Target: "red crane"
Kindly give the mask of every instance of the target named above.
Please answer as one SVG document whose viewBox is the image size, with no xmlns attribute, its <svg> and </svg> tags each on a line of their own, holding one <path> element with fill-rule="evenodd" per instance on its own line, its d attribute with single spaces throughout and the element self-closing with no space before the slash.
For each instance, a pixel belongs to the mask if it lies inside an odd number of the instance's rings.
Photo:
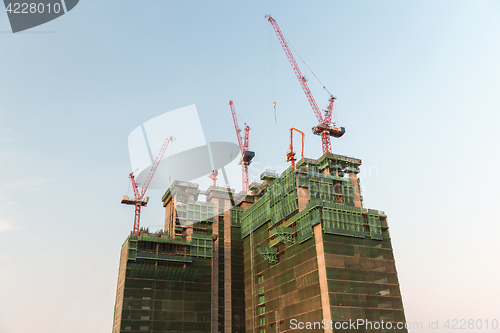
<svg viewBox="0 0 500 333">
<path fill-rule="evenodd" d="M 229 102 L 236 132 L 237 137 L 241 155 L 242 157 L 240 163 L 242 166 L 242 189 L 244 193 L 248 192 L 248 184 L 249 180 L 248 175 L 248 166 L 251 162 L 255 155 L 255 153 L 249 150 L 249 133 L 250 127 L 245 124 L 245 136 L 243 141 L 241 133 L 236 115 L 236 111 L 234 107 L 234 103 L 231 99 Z"/>
<path fill-rule="evenodd" d="M 140 219 L 141 207 L 147 205 L 149 197 L 143 198 L 155 173 L 160 162 L 170 142 L 173 141 L 173 137 L 168 137 L 164 142 L 154 162 L 153 163 L 144 183 L 141 185 L 142 189 L 140 193 L 132 171 L 129 175 L 134 193 L 134 200 L 132 200 L 127 196 L 123 196 L 121 200 L 121 204 L 135 205 L 135 214 L 133 234 L 135 235 L 139 235 Z"/>
<path fill-rule="evenodd" d="M 332 136 L 338 138 L 342 136 L 345 132 L 345 127 L 337 127 L 335 123 L 331 123 L 332 119 L 333 105 L 335 97 L 331 95 L 329 100 L 329 104 L 324 116 L 322 114 L 306 82 L 307 80 L 302 74 L 288 45 L 288 44 L 277 23 L 270 15 L 265 16 L 271 24 L 289 61 L 298 80 L 319 123 L 318 125 L 312 128 L 313 134 L 321 136 L 323 153 L 332 152 L 330 138 Z"/>
</svg>

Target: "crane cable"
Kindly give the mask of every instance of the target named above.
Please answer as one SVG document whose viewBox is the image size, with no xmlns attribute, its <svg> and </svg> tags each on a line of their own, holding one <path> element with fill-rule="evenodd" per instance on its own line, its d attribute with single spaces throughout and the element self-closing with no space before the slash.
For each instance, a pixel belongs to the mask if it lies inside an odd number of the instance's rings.
<svg viewBox="0 0 500 333">
<path fill-rule="evenodd" d="M 151 159 L 151 158 L 156 156 L 157 158 L 157 155 L 161 149 L 163 147 L 160 147 L 149 159 L 144 162 L 134 170 L 133 169 L 132 174 L 134 173 L 144 165 L 152 160 Z"/>
<path fill-rule="evenodd" d="M 283 34 L 289 45 L 290 45 L 294 52 L 301 60 L 308 69 L 318 81 L 321 85 L 326 91 L 329 95 L 329 96 L 333 96 L 328 90 L 326 87 L 319 79 L 306 63 L 300 55 L 296 49 L 287 37 Z"/>
<path fill-rule="evenodd" d="M 269 39 L 270 56 L 271 68 L 271 80 L 272 94 L 273 106 L 274 110 L 275 124 L 277 124 L 276 107 L 277 102 L 276 101 L 275 79 L 274 66 L 274 61 L 272 43 L 272 37 L 271 25 L 268 25 Z"/>
<path fill-rule="evenodd" d="M 131 181 L 128 182 L 127 197 L 129 194 Z"/>
<path fill-rule="evenodd" d="M 242 122 L 243 122 L 245 126 L 248 126 L 244 120 L 241 116 L 236 109 L 235 107 L 234 109 L 236 113 L 239 117 Z"/>
</svg>

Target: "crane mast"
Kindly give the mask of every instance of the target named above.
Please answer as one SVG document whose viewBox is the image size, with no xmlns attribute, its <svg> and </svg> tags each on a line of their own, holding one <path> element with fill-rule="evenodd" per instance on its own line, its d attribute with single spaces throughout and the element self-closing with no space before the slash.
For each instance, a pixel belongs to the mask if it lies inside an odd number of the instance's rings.
<svg viewBox="0 0 500 333">
<path fill-rule="evenodd" d="M 242 157 L 240 163 L 242 166 L 242 189 L 244 193 L 248 192 L 249 184 L 248 167 L 256 153 L 249 151 L 249 133 L 250 127 L 245 124 L 245 132 L 244 139 L 242 138 L 241 133 L 236 115 L 236 111 L 232 99 L 229 102 L 237 137 L 241 155 Z"/>
<path fill-rule="evenodd" d="M 130 173 L 129 175 L 134 193 L 134 200 L 132 200 L 127 196 L 123 196 L 121 200 L 122 204 L 134 205 L 135 207 L 134 227 L 133 232 L 134 235 L 139 235 L 141 207 L 146 206 L 148 202 L 148 198 L 144 197 L 147 190 L 149 186 L 168 145 L 172 140 L 173 142 L 173 137 L 168 137 L 164 142 L 147 176 L 145 181 L 142 185 L 142 191 L 139 191 L 137 182 L 136 184 L 134 173 Z"/>
<path fill-rule="evenodd" d="M 322 114 L 306 82 L 307 81 L 301 72 L 299 67 L 277 22 L 269 15 L 265 16 L 271 24 L 286 55 L 296 76 L 319 123 L 318 125 L 312 128 L 313 134 L 319 135 L 321 136 L 323 153 L 332 152 L 330 138 L 332 136 L 339 138 L 345 133 L 345 129 L 342 127 L 331 126 L 331 123 L 333 108 L 335 97 L 331 95 L 329 100 L 329 104 L 324 116 Z"/>
</svg>

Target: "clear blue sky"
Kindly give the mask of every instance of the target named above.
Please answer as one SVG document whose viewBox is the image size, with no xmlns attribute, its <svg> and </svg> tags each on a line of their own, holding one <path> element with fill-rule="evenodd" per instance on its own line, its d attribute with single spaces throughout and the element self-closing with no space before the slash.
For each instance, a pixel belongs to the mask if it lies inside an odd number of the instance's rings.
<svg viewBox="0 0 500 333">
<path fill-rule="evenodd" d="M 366 171 L 361 175 L 366 207 L 387 212 L 407 320 L 424 322 L 439 320 L 441 328 L 446 319 L 500 319 L 500 292 L 498 186 L 500 103 L 500 3 L 496 1 L 252 1 L 110 1 L 82 0 L 70 13 L 24 33 L 11 34 L 5 11 L 0 16 L 0 333 L 111 332 L 120 247 L 133 226 L 133 208 L 120 205 L 119 198 L 127 192 L 130 163 L 126 141 L 131 131 L 145 121 L 171 110 L 196 103 L 207 141 L 236 141 L 228 104 L 230 98 L 251 128 L 250 148 L 257 153 L 250 175 L 252 181 L 265 169 L 283 170 L 290 126 L 306 131 L 306 157 L 316 158 L 321 155 L 320 140 L 309 133 L 316 120 L 265 15 L 271 13 L 302 57 L 335 96 L 339 122 L 347 131 L 343 138 L 333 141 L 334 152 L 362 158 Z M 149 208 L 143 210 L 143 226 L 162 225 L 161 190 L 152 190 Z M 325 106 L 329 97 L 303 67 L 320 108 Z M 275 125 L 272 103 L 277 102 L 277 121 Z"/>
</svg>

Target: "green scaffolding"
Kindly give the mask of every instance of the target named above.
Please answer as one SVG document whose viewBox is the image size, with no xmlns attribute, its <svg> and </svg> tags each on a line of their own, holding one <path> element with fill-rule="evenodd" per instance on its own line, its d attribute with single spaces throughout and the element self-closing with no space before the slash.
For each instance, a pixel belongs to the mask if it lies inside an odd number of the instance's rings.
<svg viewBox="0 0 500 333">
<path fill-rule="evenodd" d="M 241 216 L 244 211 L 243 207 L 233 206 L 230 210 L 230 216 L 231 226 L 240 227 L 241 227 Z"/>
<path fill-rule="evenodd" d="M 298 243 L 302 243 L 309 239 L 313 237 L 313 231 L 312 227 L 320 223 L 321 223 L 320 207 L 317 201 L 307 204 L 306 208 L 293 217 L 289 222 L 296 222 L 297 238 Z"/>
<path fill-rule="evenodd" d="M 270 196 L 270 201 L 269 203 L 271 211 L 271 225 L 274 225 L 294 213 L 298 208 L 298 199 L 296 189 L 296 179 L 295 174 L 291 168 L 284 172 L 281 178 L 276 178 L 268 187 L 268 192 Z"/>
<path fill-rule="evenodd" d="M 363 224 L 362 212 L 360 208 L 342 204 L 324 202 L 322 207 L 323 227 L 324 232 L 327 233 L 354 237 L 365 238 L 365 234 Z"/>
<path fill-rule="evenodd" d="M 193 257 L 212 258 L 213 248 L 212 234 L 194 233 L 191 236 L 191 240 L 190 255 Z"/>
<path fill-rule="evenodd" d="M 214 204 L 211 202 L 205 202 L 199 201 L 189 200 L 187 204 L 186 213 L 187 211 L 187 220 L 194 221 L 195 223 L 204 221 L 214 223 Z M 176 207 L 177 211 L 181 207 Z"/>
<path fill-rule="evenodd" d="M 126 277 L 129 278 L 156 279 L 167 280 L 171 280 L 196 281 L 198 277 L 195 269 L 189 267 L 177 266 L 179 267 L 171 266 L 166 266 L 154 265 L 142 263 L 128 263 Z"/>
<path fill-rule="evenodd" d="M 381 224 L 379 215 L 379 211 L 377 210 L 368 209 L 368 222 L 370 233 L 371 240 L 372 239 L 379 240 L 383 240 L 382 232 L 381 228 Z"/>
<path fill-rule="evenodd" d="M 270 209 L 269 205 L 270 197 L 267 192 L 263 197 L 258 200 L 249 208 L 241 214 L 241 224 L 242 228 L 241 233 L 241 237 L 242 239 L 249 235 L 252 232 L 256 230 L 271 219 Z"/>
<path fill-rule="evenodd" d="M 354 193 L 351 181 L 347 178 L 334 176 L 312 171 L 306 172 L 302 172 L 298 174 L 299 186 L 309 188 L 309 197 L 310 201 L 317 200 L 321 200 L 329 202 L 334 202 L 340 200 L 340 196 L 342 196 L 344 205 L 354 205 Z"/>
<path fill-rule="evenodd" d="M 285 244 L 290 245 L 294 244 L 293 232 L 293 228 L 289 227 L 283 227 L 279 226 L 271 230 L 276 235 L 279 240 Z"/>
</svg>

